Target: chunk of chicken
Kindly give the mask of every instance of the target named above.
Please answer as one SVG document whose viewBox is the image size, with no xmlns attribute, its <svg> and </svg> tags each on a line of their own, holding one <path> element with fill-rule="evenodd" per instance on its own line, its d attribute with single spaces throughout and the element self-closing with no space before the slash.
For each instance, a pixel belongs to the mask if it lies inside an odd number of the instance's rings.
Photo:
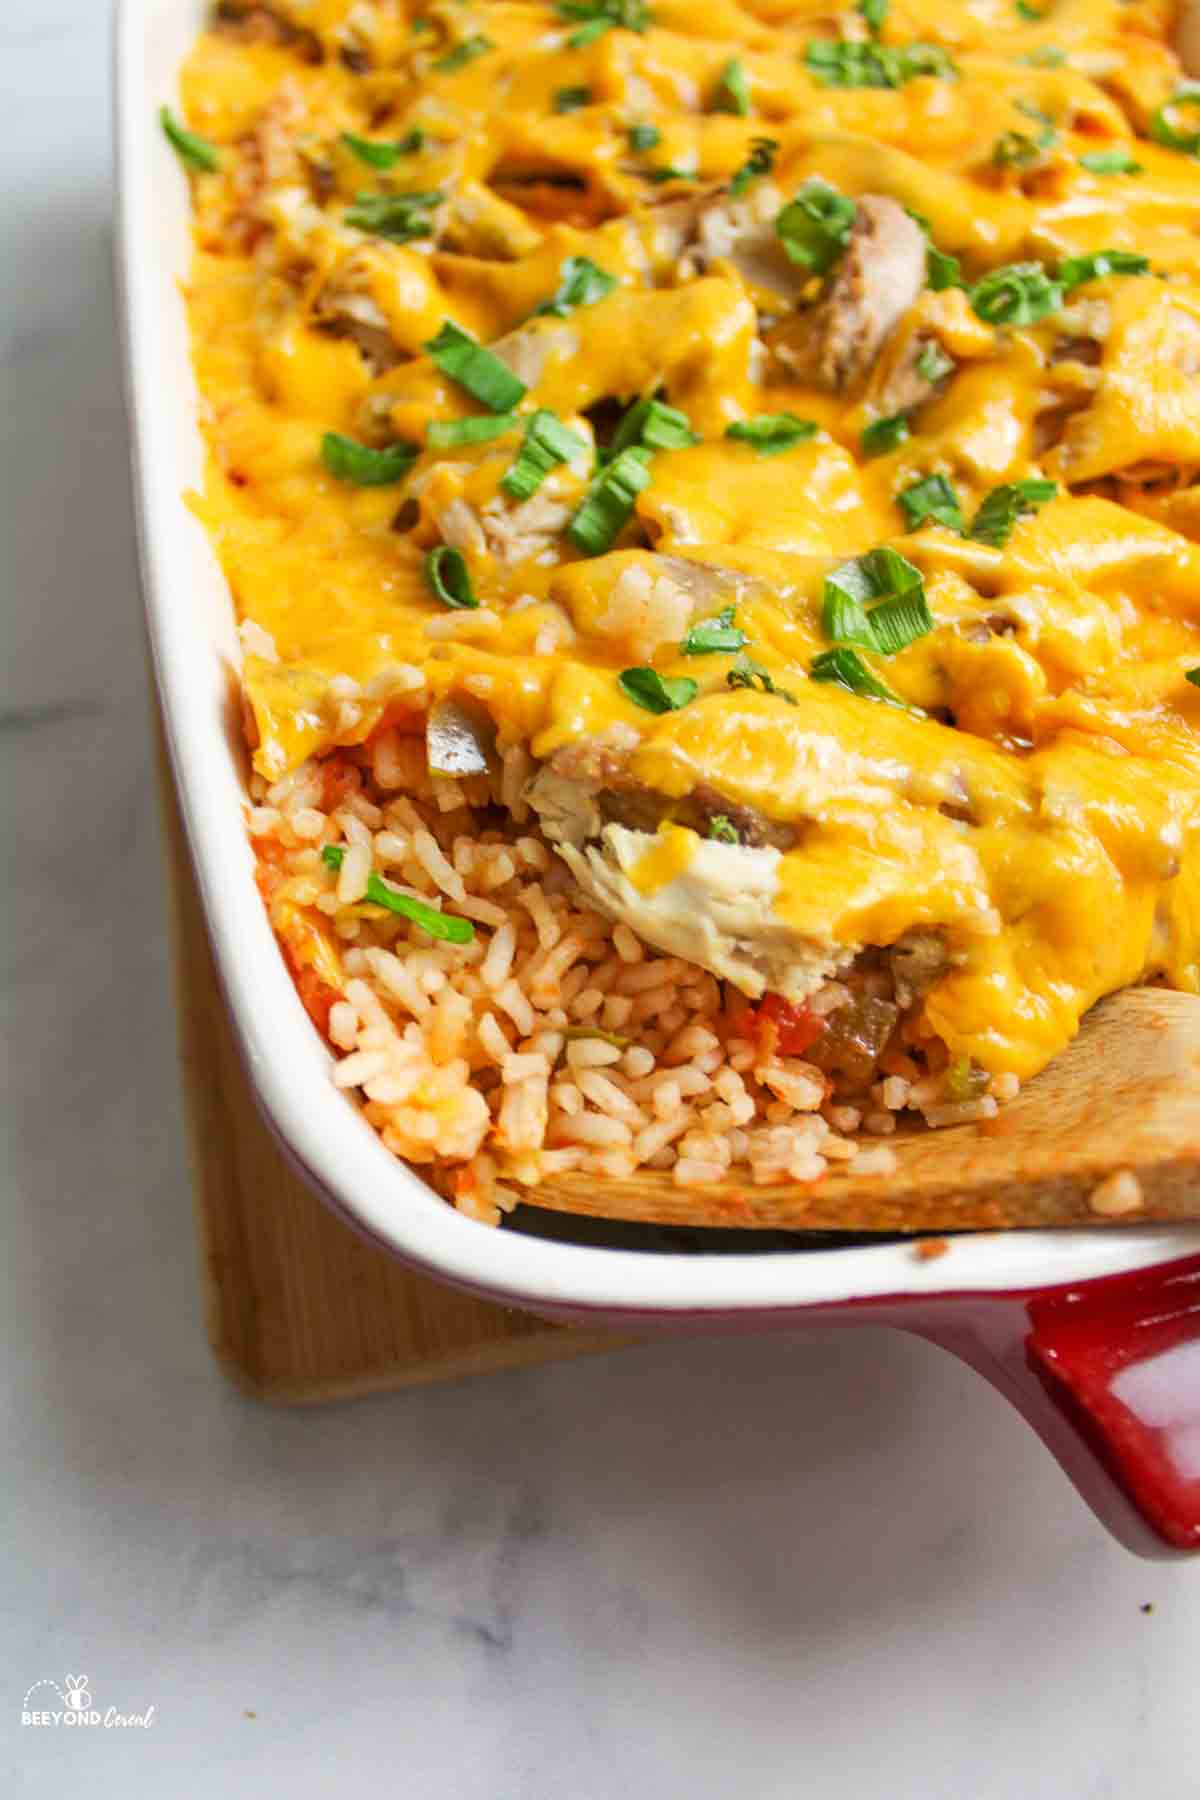
<svg viewBox="0 0 1200 1800">
<path fill-rule="evenodd" d="M 1189 77 L 1200 78 L 1200 0 L 1180 0 L 1174 38 L 1175 48 L 1185 72 Z"/>
</svg>

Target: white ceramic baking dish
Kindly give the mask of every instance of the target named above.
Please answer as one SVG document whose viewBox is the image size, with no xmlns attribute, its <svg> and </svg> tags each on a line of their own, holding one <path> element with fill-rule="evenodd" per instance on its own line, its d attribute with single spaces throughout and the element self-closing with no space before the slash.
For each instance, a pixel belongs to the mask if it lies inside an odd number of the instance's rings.
<svg viewBox="0 0 1200 1800">
<path fill-rule="evenodd" d="M 331 1059 L 300 1005 L 258 897 L 243 820 L 244 771 L 235 680 L 238 652 L 229 592 L 204 531 L 185 505 L 184 492 L 201 481 L 202 451 L 179 282 L 186 276 L 190 248 L 187 182 L 158 128 L 158 107 L 176 100 L 177 70 L 209 10 L 204 0 L 120 0 L 117 24 L 116 135 L 119 187 L 119 274 L 148 630 L 173 768 L 220 975 L 255 1091 L 279 1142 L 316 1190 L 356 1228 L 413 1265 L 473 1291 L 561 1318 L 675 1329 L 752 1328 L 836 1319 L 895 1324 L 939 1341 L 987 1374 L 1024 1410 L 1095 1506 L 1132 1548 L 1200 1548 L 1200 1229 L 1116 1229 L 957 1237 L 944 1257 L 923 1262 L 903 1243 L 820 1251 L 677 1255 L 576 1245 L 484 1228 L 459 1216 L 387 1151 L 330 1079 Z M 1057 1322 L 1070 1315 L 1075 1337 L 1067 1344 Z M 1095 1326 L 1085 1345 L 1076 1327 L 1086 1317 Z M 1160 1320 L 1156 1334 L 1140 1329 L 1151 1312 Z"/>
</svg>

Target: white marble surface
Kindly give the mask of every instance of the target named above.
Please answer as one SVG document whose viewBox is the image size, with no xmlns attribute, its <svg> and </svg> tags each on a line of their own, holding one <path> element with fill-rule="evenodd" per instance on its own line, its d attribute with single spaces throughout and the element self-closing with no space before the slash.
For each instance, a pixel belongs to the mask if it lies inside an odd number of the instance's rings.
<svg viewBox="0 0 1200 1800">
<path fill-rule="evenodd" d="M 6 652 L 0 662 L 4 1024 L 21 1049 L 3 1061 L 3 1476 L 0 1499 L 0 1792 L 25 1796 L 316 1797 L 343 1787 L 470 1800 L 840 1796 L 861 1800 L 1184 1800 L 1197 1794 L 1200 1568 L 1137 1564 L 1105 1537 L 1032 1437 L 992 1392 L 925 1345 L 879 1331 L 671 1345 L 311 1413 L 269 1411 L 236 1397 L 213 1368 L 202 1332 L 175 1068 L 111 287 L 106 13 L 102 0 L 8 0 L 0 13 L 0 447 L 0 547 Z M 149 1731 L 32 1729 L 18 1722 L 31 1683 L 86 1672 L 95 1709 L 156 1710 Z M 68 848 L 47 821 L 68 812 L 77 823 Z"/>
</svg>

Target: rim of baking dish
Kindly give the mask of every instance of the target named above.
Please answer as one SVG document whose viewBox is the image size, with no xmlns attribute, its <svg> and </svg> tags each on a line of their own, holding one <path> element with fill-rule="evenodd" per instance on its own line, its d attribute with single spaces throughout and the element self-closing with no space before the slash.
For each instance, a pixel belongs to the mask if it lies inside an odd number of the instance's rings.
<svg viewBox="0 0 1200 1800">
<path fill-rule="evenodd" d="M 1037 1289 L 1143 1267 L 1196 1250 L 1200 1227 L 1109 1228 L 1011 1232 L 955 1237 L 946 1256 L 922 1262 L 905 1241 L 851 1248 L 679 1255 L 566 1244 L 484 1226 L 461 1216 L 389 1152 L 349 1100 L 330 1081 L 331 1058 L 301 1006 L 259 898 L 243 816 L 244 795 L 231 670 L 235 652 L 230 595 L 203 528 L 187 507 L 184 491 L 198 483 L 203 462 L 185 320 L 178 287 L 190 248 L 188 189 L 158 125 L 158 107 L 175 101 L 178 66 L 207 13 L 203 0 L 121 0 L 117 11 L 114 125 L 118 195 L 117 268 L 148 635 L 173 769 L 220 976 L 254 1090 L 274 1132 L 291 1160 L 347 1221 L 413 1265 L 478 1293 L 564 1315 L 612 1318 L 759 1315 L 860 1300 Z"/>
</svg>

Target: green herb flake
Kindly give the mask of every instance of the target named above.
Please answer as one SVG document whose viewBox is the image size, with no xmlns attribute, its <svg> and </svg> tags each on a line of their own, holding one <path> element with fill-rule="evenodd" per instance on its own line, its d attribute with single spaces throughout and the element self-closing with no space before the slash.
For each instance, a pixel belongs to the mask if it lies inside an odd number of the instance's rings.
<svg viewBox="0 0 1200 1800">
<path fill-rule="evenodd" d="M 905 515 L 908 529 L 913 532 L 930 521 L 960 533 L 965 531 L 965 522 L 957 494 L 945 476 L 936 473 L 919 479 L 896 495 L 897 504 Z"/>
<path fill-rule="evenodd" d="M 607 552 L 631 516 L 637 496 L 651 481 L 648 465 L 652 452 L 645 447 L 633 446 L 621 451 L 606 467 L 589 489 L 568 528 L 570 540 L 587 556 Z"/>
<path fill-rule="evenodd" d="M 473 591 L 465 558 L 460 551 L 448 545 L 442 544 L 429 549 L 424 560 L 424 571 L 427 582 L 436 597 L 446 606 L 456 610 L 477 610 L 480 603 Z"/>
<path fill-rule="evenodd" d="M 739 833 L 727 815 L 714 814 L 709 818 L 707 834 L 708 840 L 735 845 L 740 844 Z"/>
<path fill-rule="evenodd" d="M 1117 147 L 1112 149 L 1083 153 L 1078 159 L 1081 166 L 1093 174 L 1105 176 L 1120 174 L 1136 175 L 1143 172 L 1143 167 L 1128 148 Z"/>
<path fill-rule="evenodd" d="M 636 153 L 643 153 L 657 148 L 661 141 L 661 131 L 656 126 L 646 123 L 639 123 L 630 127 L 627 135 L 630 148 Z"/>
<path fill-rule="evenodd" d="M 1194 686 L 1200 688 L 1200 667 L 1196 667 L 1185 672 L 1185 679 Z"/>
<path fill-rule="evenodd" d="M 902 46 L 885 46 L 875 41 L 868 42 L 819 39 L 806 46 L 805 61 L 811 77 L 822 87 L 895 89 L 920 76 L 955 79 L 959 70 L 943 47 L 931 43 L 915 42 Z"/>
<path fill-rule="evenodd" d="M 1031 325 L 1059 309 L 1063 299 L 1062 287 L 1050 277 L 1041 262 L 1027 261 L 998 268 L 981 279 L 969 292 L 970 303 L 977 316 L 989 323 L 1016 326 Z"/>
<path fill-rule="evenodd" d="M 1066 259 L 1059 268 L 1057 278 L 1065 293 L 1088 282 L 1114 275 L 1144 275 L 1150 268 L 1149 260 L 1143 255 L 1116 249 L 1108 249 Z"/>
<path fill-rule="evenodd" d="M 1045 14 L 1027 0 L 1015 0 L 1015 11 L 1024 19 L 1033 23 L 1044 23 Z"/>
<path fill-rule="evenodd" d="M 188 130 L 178 121 L 170 108 L 164 105 L 160 110 L 159 117 L 162 130 L 181 161 L 190 169 L 197 172 L 215 173 L 221 166 L 221 156 L 218 148 L 201 136 Z"/>
<path fill-rule="evenodd" d="M 494 42 L 482 34 L 473 34 L 460 42 L 449 52 L 433 62 L 433 68 L 439 72 L 450 73 L 457 72 L 479 57 L 495 48 Z"/>
<path fill-rule="evenodd" d="M 480 415 L 458 420 L 434 421 L 426 427 L 426 444 L 429 449 L 442 450 L 487 442 L 519 428 L 522 423 L 521 417 L 514 413 L 498 415 Z"/>
<path fill-rule="evenodd" d="M 734 623 L 735 608 L 729 605 L 714 617 L 699 621 L 690 628 L 680 646 L 682 653 L 691 656 L 738 652 L 750 640 Z"/>
<path fill-rule="evenodd" d="M 817 274 L 824 274 L 839 260 L 849 241 L 856 215 L 855 203 L 819 178 L 812 178 L 804 184 L 793 199 L 775 217 L 775 232 L 791 263 Z"/>
<path fill-rule="evenodd" d="M 725 428 L 726 439 L 748 443 L 762 456 L 773 456 L 785 453 L 814 438 L 818 430 L 817 423 L 788 411 L 774 414 L 763 414 L 748 420 L 734 422 Z"/>
<path fill-rule="evenodd" d="M 607 451 L 609 461 L 631 446 L 644 446 L 651 450 L 672 450 L 690 447 L 700 442 L 685 412 L 655 398 L 645 397 L 635 402 L 622 417 Z"/>
<path fill-rule="evenodd" d="M 878 655 L 893 656 L 934 629 L 934 621 L 927 605 L 922 574 L 911 562 L 887 545 L 838 565 L 825 579 L 821 620 L 826 637 L 835 644 L 855 645 Z"/>
<path fill-rule="evenodd" d="M 509 413 L 516 407 L 527 391 L 526 387 L 501 360 L 451 321 L 446 320 L 437 336 L 422 346 L 440 369 L 493 413 Z"/>
<path fill-rule="evenodd" d="M 751 112 L 751 100 L 747 77 L 741 61 L 736 57 L 729 60 L 721 70 L 715 89 L 714 105 L 717 110 L 731 113 L 741 117 L 748 117 Z"/>
<path fill-rule="evenodd" d="M 915 365 L 917 374 L 924 380 L 932 384 L 936 384 L 952 373 L 956 366 L 954 361 L 936 340 L 930 339 L 922 347 Z"/>
<path fill-rule="evenodd" d="M 971 526 L 970 535 L 973 539 L 1001 548 L 1006 545 L 1018 518 L 1033 512 L 1054 498 L 1058 491 L 1056 482 L 1044 479 L 1031 478 L 995 488 L 985 497 Z"/>
<path fill-rule="evenodd" d="M 345 223 L 370 234 L 401 243 L 431 236 L 434 230 L 429 210 L 442 202 L 444 195 L 439 191 L 428 191 L 401 195 L 361 193 L 355 197 L 355 205 L 345 213 Z"/>
<path fill-rule="evenodd" d="M 593 101 L 593 91 L 586 85 L 560 87 L 554 94 L 554 111 L 560 115 L 589 107 Z"/>
<path fill-rule="evenodd" d="M 536 308 L 533 316 L 551 316 L 563 318 L 579 307 L 592 304 L 604 298 L 618 285 L 617 278 L 584 256 L 571 256 L 561 264 L 559 286 L 551 297 Z"/>
<path fill-rule="evenodd" d="M 739 198 L 754 181 L 771 173 L 779 148 L 778 141 L 767 137 L 757 137 L 752 140 L 750 155 L 730 179 L 728 191 L 731 198 Z"/>
<path fill-rule="evenodd" d="M 952 255 L 944 252 L 932 244 L 928 247 L 926 261 L 928 286 L 934 291 L 938 292 L 963 285 L 959 259 Z"/>
<path fill-rule="evenodd" d="M 575 49 L 587 47 L 610 30 L 618 27 L 644 34 L 652 20 L 645 0 L 560 0 L 557 8 L 560 19 L 581 22 L 580 27 L 567 38 L 568 46 Z"/>
<path fill-rule="evenodd" d="M 698 171 L 685 169 L 672 165 L 665 165 L 643 171 L 644 178 L 658 185 L 663 185 L 674 182 L 696 182 L 699 178 Z"/>
<path fill-rule="evenodd" d="M 341 132 L 340 140 L 344 147 L 361 161 L 373 168 L 383 171 L 391 170 L 402 157 L 420 152 L 425 146 L 428 138 L 421 128 L 415 128 L 401 139 L 388 141 L 367 139 L 349 131 Z"/>
<path fill-rule="evenodd" d="M 737 660 L 726 676 L 726 685 L 731 689 L 749 689 L 780 698 L 790 705 L 798 705 L 796 697 L 791 691 L 776 684 L 765 667 L 745 654 L 739 654 Z"/>
<path fill-rule="evenodd" d="M 871 458 L 894 450 L 907 441 L 910 435 L 909 421 L 903 413 L 873 421 L 861 433 L 860 444 L 864 456 Z"/>
<path fill-rule="evenodd" d="M 1158 143 L 1173 150 L 1200 157 L 1200 81 L 1185 81 L 1176 88 L 1170 98 L 1153 113 L 1150 123 L 1150 136 Z M 1186 124 L 1182 121 L 1190 115 L 1192 123 Z"/>
<path fill-rule="evenodd" d="M 879 38 L 884 26 L 889 8 L 889 0 L 857 0 L 857 10 L 873 37 Z"/>
<path fill-rule="evenodd" d="M 838 686 L 858 696 L 871 698 L 918 714 L 921 709 L 909 706 L 868 667 L 854 649 L 840 646 L 817 655 L 810 669 L 810 678 L 814 681 Z"/>
<path fill-rule="evenodd" d="M 586 451 L 589 445 L 561 423 L 554 413 L 540 408 L 532 414 L 526 423 L 524 437 L 517 458 L 501 479 L 500 486 L 504 493 L 519 503 L 531 498 L 554 467 L 569 462 Z"/>
<path fill-rule="evenodd" d="M 1052 126 L 1046 126 L 1035 138 L 1021 131 L 1009 130 L 1002 133 L 993 146 L 991 159 L 995 167 L 1030 168 L 1039 162 L 1046 151 L 1054 145 L 1057 135 Z"/>
<path fill-rule="evenodd" d="M 443 941 L 460 944 L 472 942 L 476 932 L 471 921 L 454 915 L 444 914 L 434 907 L 413 897 L 396 892 L 373 871 L 368 877 L 365 896 L 366 900 L 416 924 L 430 936 Z M 336 871 L 341 868 L 345 853 L 343 846 L 325 845 L 321 854 L 325 865 Z"/>
<path fill-rule="evenodd" d="M 698 692 L 698 684 L 689 677 L 662 677 L 652 668 L 643 666 L 626 669 L 618 676 L 618 685 L 626 698 L 642 709 L 658 715 L 681 709 L 694 700 Z"/>
<path fill-rule="evenodd" d="M 336 432 L 326 432 L 322 439 L 320 449 L 321 460 L 326 470 L 337 479 L 352 485 L 367 487 L 390 485 L 399 481 L 409 472 L 418 454 L 416 446 L 401 442 L 380 451 Z"/>
</svg>

